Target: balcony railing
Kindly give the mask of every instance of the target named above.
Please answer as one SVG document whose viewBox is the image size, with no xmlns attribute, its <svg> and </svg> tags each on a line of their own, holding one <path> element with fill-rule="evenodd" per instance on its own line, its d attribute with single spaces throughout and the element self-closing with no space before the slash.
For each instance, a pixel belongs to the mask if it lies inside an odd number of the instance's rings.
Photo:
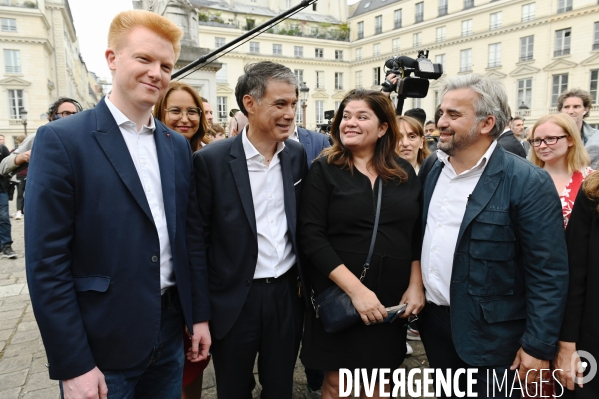
<svg viewBox="0 0 599 399">
<path fill-rule="evenodd" d="M 500 29 L 502 24 L 500 23 L 494 23 L 496 24 L 491 24 L 490 26 L 490 30 L 493 30 Z"/>
<path fill-rule="evenodd" d="M 599 43 L 593 43 L 592 48 L 593 52 L 595 50 L 599 50 Z"/>
<path fill-rule="evenodd" d="M 501 61 L 492 61 L 494 62 L 489 62 L 488 65 L 489 68 L 500 67 L 501 65 Z"/>
<path fill-rule="evenodd" d="M 423 22 L 424 18 L 423 17 L 423 12 L 419 12 L 415 14 L 415 23 Z"/>
<path fill-rule="evenodd" d="M 519 60 L 520 62 L 529 61 L 533 60 L 533 55 L 531 54 L 523 54 L 525 55 L 520 55 Z"/>
<path fill-rule="evenodd" d="M 443 42 L 445 39 L 445 35 L 438 35 L 436 38 L 436 42 Z"/>
<path fill-rule="evenodd" d="M 364 38 L 364 34 L 362 30 L 362 32 L 358 31 L 360 32 L 357 32 L 357 39 L 361 39 Z"/>
<path fill-rule="evenodd" d="M 472 35 L 473 32 L 472 29 L 468 29 L 466 30 L 462 30 L 462 36 L 467 36 Z"/>
<path fill-rule="evenodd" d="M 516 110 L 516 116 L 523 117 L 529 117 L 531 114 L 531 110 L 529 109 L 520 109 Z"/>
<path fill-rule="evenodd" d="M 398 19 L 394 20 L 394 29 L 398 29 L 402 27 L 402 19 Z"/>
<path fill-rule="evenodd" d="M 474 0 L 465 0 L 464 3 L 464 9 L 468 9 L 474 7 Z"/>
<path fill-rule="evenodd" d="M 37 1 L 27 0 L 12 0 L 8 1 L 4 1 L 0 2 L 0 6 L 16 7 L 27 8 L 38 8 L 38 6 Z"/>
<path fill-rule="evenodd" d="M 378 25 L 380 26 L 375 26 L 375 34 L 381 34 L 382 32 L 382 26 Z"/>
<path fill-rule="evenodd" d="M 415 48 L 421 45 L 421 41 L 413 41 L 413 47 Z"/>
<path fill-rule="evenodd" d="M 521 22 L 526 22 L 531 21 L 535 19 L 535 15 L 533 14 L 529 14 L 527 15 L 523 15 L 521 19 Z"/>
<path fill-rule="evenodd" d="M 468 66 L 461 66 L 460 68 L 460 72 L 471 72 L 472 70 L 472 66 L 470 65 L 466 65 Z"/>
<path fill-rule="evenodd" d="M 556 50 L 554 52 L 554 57 L 562 56 L 571 54 L 570 53 L 570 48 L 564 48 L 566 49 Z"/>
<path fill-rule="evenodd" d="M 438 6 L 438 16 L 440 17 L 448 14 L 448 5 Z"/>
<path fill-rule="evenodd" d="M 572 5 L 568 5 L 570 6 L 562 7 L 558 8 L 557 13 L 563 13 L 567 12 L 572 11 Z"/>
</svg>

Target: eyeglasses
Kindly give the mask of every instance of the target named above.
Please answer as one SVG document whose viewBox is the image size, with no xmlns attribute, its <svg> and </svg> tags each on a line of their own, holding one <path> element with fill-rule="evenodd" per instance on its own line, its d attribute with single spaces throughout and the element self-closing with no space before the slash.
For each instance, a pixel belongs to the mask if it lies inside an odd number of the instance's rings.
<svg viewBox="0 0 599 399">
<path fill-rule="evenodd" d="M 189 120 L 199 120 L 201 112 L 201 108 L 188 108 L 187 110 L 183 110 L 175 107 L 176 108 L 165 109 L 169 116 L 173 120 L 178 120 L 182 118 L 183 114 L 185 114 Z"/>
<path fill-rule="evenodd" d="M 529 139 L 528 142 L 534 147 L 539 147 L 543 141 L 547 146 L 554 145 L 559 141 L 557 140 L 568 137 L 567 135 L 562 135 L 564 136 L 549 136 L 544 139 Z"/>
<path fill-rule="evenodd" d="M 58 112 L 56 113 L 62 117 L 62 118 L 66 117 L 71 116 L 77 113 L 77 110 L 76 112 L 66 111 L 61 111 L 63 112 Z"/>
</svg>

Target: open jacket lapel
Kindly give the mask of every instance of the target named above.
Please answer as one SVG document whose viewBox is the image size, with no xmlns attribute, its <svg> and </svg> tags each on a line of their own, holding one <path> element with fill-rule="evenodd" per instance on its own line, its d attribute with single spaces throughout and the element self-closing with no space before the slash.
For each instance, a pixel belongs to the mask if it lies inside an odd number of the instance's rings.
<svg viewBox="0 0 599 399">
<path fill-rule="evenodd" d="M 422 236 L 423 238 L 426 230 L 426 225 L 430 202 L 439 177 L 444 165 L 441 161 L 437 160 L 426 177 L 424 184 L 424 190 L 423 194 L 424 198 L 422 224 Z"/>
<path fill-rule="evenodd" d="M 294 240 L 295 240 L 296 222 L 296 207 L 294 183 L 290 157 L 288 148 L 286 147 L 279 153 L 279 157 L 281 164 L 281 168 L 283 180 L 284 198 L 284 206 L 287 220 L 288 228 Z"/>
<path fill-rule="evenodd" d="M 171 136 L 167 128 L 160 123 L 159 121 L 155 120 L 156 128 L 154 134 L 160 173 L 164 207 L 170 241 L 171 243 L 175 243 L 176 217 L 176 190 L 175 183 L 176 179 L 174 150 Z"/>
<path fill-rule="evenodd" d="M 240 134 L 234 137 L 230 154 L 233 159 L 230 163 L 230 165 L 239 195 L 243 207 L 255 237 L 257 237 L 257 231 L 255 214 L 247 164 L 247 162 L 243 148 L 242 135 Z"/>
<path fill-rule="evenodd" d="M 109 110 L 103 99 L 97 105 L 95 109 L 97 118 L 97 130 L 93 134 L 106 156 L 113 166 L 116 172 L 146 215 L 153 221 L 152 215 L 143 188 L 132 159 L 120 129 Z"/>
</svg>

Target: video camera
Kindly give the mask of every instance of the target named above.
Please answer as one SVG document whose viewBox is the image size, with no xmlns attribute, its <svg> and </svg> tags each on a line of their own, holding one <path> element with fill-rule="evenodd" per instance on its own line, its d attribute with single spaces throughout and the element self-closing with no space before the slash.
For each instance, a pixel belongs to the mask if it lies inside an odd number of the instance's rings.
<svg viewBox="0 0 599 399">
<path fill-rule="evenodd" d="M 329 120 L 326 124 L 322 124 L 318 125 L 318 126 L 320 130 L 325 132 L 326 133 L 330 133 L 331 126 L 335 111 L 333 110 L 329 110 L 324 112 L 324 118 Z"/>
<path fill-rule="evenodd" d="M 420 50 L 416 59 L 405 56 L 396 56 L 387 60 L 384 65 L 387 68 L 386 75 L 394 74 L 399 78 L 395 86 L 388 78 L 382 85 L 382 90 L 386 92 L 391 92 L 396 91 L 398 95 L 398 101 L 396 113 L 400 116 L 403 106 L 403 100 L 406 98 L 423 98 L 427 96 L 429 85 L 429 79 L 437 79 L 443 75 L 443 65 L 433 63 L 428 57 L 429 50 Z M 414 77 L 410 76 L 413 72 Z"/>
</svg>

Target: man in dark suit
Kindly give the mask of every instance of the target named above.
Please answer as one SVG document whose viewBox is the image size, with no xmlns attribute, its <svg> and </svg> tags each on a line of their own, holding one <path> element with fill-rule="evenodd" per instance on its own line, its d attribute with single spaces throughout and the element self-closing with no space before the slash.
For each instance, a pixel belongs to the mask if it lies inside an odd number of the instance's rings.
<svg viewBox="0 0 599 399">
<path fill-rule="evenodd" d="M 210 311 L 204 249 L 202 243 L 190 146 L 184 137 L 168 129 L 152 117 L 151 108 L 166 91 L 180 48 L 181 30 L 167 19 L 151 12 L 135 10 L 118 14 L 111 24 L 106 59 L 112 74 L 112 91 L 95 108 L 41 127 L 37 133 L 28 174 L 25 229 L 27 278 L 34 311 L 48 356 L 50 378 L 60 380 L 64 398 L 105 398 L 108 391 L 113 398 L 138 397 L 181 398 L 184 324 L 193 335 L 192 348 L 186 356 L 194 362 L 207 357 L 210 341 L 208 322 Z"/>
<path fill-rule="evenodd" d="M 506 151 L 513 153 L 522 157 L 526 159 L 526 152 L 520 141 L 514 134 L 512 130 L 510 130 L 510 125 L 512 121 L 511 116 L 509 123 L 501 134 L 497 140 L 497 143 L 503 147 Z"/>
<path fill-rule="evenodd" d="M 295 126 L 289 138 L 300 142 L 305 148 L 306 152 L 308 167 L 309 168 L 314 160 L 319 156 L 323 149 L 330 147 L 329 137 L 323 134 L 312 131 L 295 125 Z"/>
<path fill-rule="evenodd" d="M 419 328 L 431 367 L 438 369 L 478 368 L 476 391 L 479 397 L 487 397 L 487 386 L 493 385 L 493 374 L 497 374 L 499 382 L 506 376 L 508 389 L 502 388 L 497 398 L 520 397 L 521 390 L 509 391 L 517 369 L 520 379 L 538 383 L 540 370 L 547 369 L 555 353 L 567 294 L 568 266 L 560 201 L 551 178 L 547 172 L 504 150 L 495 140 L 508 121 L 507 97 L 503 88 L 493 80 L 479 75 L 464 75 L 446 79 L 440 109 L 438 159 L 429 159 L 421 168 L 424 201 L 423 218 L 422 274 L 428 303 L 421 314 Z M 466 388 L 461 380 L 460 389 Z"/>
<path fill-rule="evenodd" d="M 255 384 L 252 367 L 259 352 L 258 366 L 263 398 L 290 399 L 292 395 L 293 373 L 303 325 L 302 302 L 300 298 L 298 254 L 296 242 L 296 219 L 303 180 L 307 172 L 306 153 L 302 145 L 288 138 L 292 130 L 297 103 L 298 85 L 294 73 L 285 66 L 267 61 L 246 66 L 244 75 L 239 78 L 235 91 L 239 107 L 250 122 L 238 136 L 209 145 L 194 154 L 196 185 L 202 196 L 200 203 L 201 224 L 205 240 L 213 317 L 210 324 L 213 341 L 212 351 L 219 399 L 249 399 Z"/>
</svg>

